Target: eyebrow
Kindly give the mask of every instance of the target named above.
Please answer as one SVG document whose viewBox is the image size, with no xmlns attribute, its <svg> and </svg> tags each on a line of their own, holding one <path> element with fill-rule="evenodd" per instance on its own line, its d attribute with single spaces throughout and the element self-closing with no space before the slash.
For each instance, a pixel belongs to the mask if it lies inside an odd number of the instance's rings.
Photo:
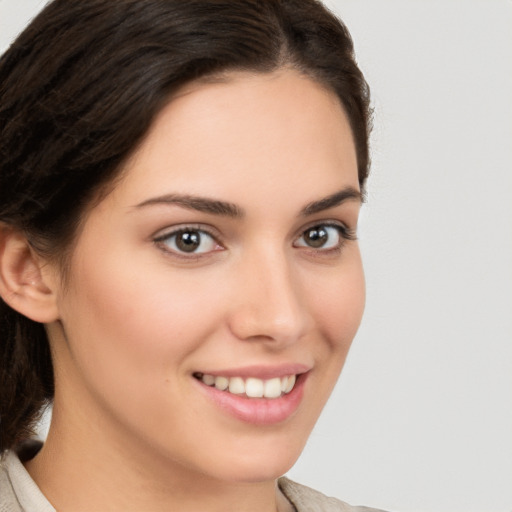
<svg viewBox="0 0 512 512">
<path fill-rule="evenodd" d="M 136 209 L 150 205 L 166 204 L 177 205 L 187 209 L 195 210 L 206 213 L 235 218 L 242 218 L 244 214 L 243 210 L 235 204 L 226 201 L 216 200 L 204 197 L 190 195 L 170 194 L 165 195 L 149 199 L 137 205 Z"/>
<path fill-rule="evenodd" d="M 363 197 L 360 191 L 352 187 L 347 187 L 333 194 L 314 202 L 307 204 L 300 212 L 301 216 L 308 216 L 329 209 L 336 207 L 349 200 L 354 200 L 360 203 L 363 203 Z"/>
<path fill-rule="evenodd" d="M 244 210 L 234 203 L 203 197 L 185 194 L 168 194 L 148 199 L 136 205 L 136 209 L 148 206 L 165 204 L 181 206 L 181 207 L 206 213 L 238 219 L 243 218 L 245 214 Z M 340 205 L 349 200 L 364 201 L 360 191 L 352 187 L 347 187 L 343 189 L 319 200 L 309 203 L 300 210 L 300 216 L 308 216 Z"/>
</svg>

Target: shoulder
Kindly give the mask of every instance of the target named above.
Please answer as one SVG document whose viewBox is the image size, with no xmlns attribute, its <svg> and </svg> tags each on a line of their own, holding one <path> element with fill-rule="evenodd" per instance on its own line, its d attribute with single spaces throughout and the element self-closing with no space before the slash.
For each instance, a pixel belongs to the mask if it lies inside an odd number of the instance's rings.
<svg viewBox="0 0 512 512">
<path fill-rule="evenodd" d="M 6 452 L 0 460 L 0 512 L 21 512 L 22 510 L 18 500 L 16 497 L 12 483 L 7 468 L 9 461 L 10 454 Z"/>
<path fill-rule="evenodd" d="M 298 512 L 385 512 L 376 509 L 358 506 L 352 506 L 335 498 L 329 497 L 311 488 L 294 482 L 282 476 L 278 481 L 279 487 L 283 493 L 294 506 Z"/>
<path fill-rule="evenodd" d="M 18 454 L 13 451 L 7 451 L 2 456 L 0 460 L 0 512 L 21 512 L 28 511 L 47 512 L 55 512 L 55 510 L 43 495 L 24 467 L 20 459 Z"/>
</svg>

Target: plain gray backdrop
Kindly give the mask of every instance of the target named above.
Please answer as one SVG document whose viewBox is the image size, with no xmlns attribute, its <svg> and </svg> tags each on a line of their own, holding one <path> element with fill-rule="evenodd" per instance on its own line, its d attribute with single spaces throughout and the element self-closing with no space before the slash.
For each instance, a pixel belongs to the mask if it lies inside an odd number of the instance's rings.
<svg viewBox="0 0 512 512">
<path fill-rule="evenodd" d="M 317 426 L 304 453 L 289 475 L 294 479 L 355 504 L 372 505 L 398 512 L 511 512 L 512 503 L 512 1 L 505 0 L 325 0 L 347 24 L 353 36 L 360 64 L 371 86 L 375 111 L 372 172 L 367 203 L 363 209 L 360 234 L 367 279 L 367 306 L 365 316 L 337 388 Z M 40 0 L 0 0 L 0 47 L 2 51 L 45 2 Z"/>
</svg>

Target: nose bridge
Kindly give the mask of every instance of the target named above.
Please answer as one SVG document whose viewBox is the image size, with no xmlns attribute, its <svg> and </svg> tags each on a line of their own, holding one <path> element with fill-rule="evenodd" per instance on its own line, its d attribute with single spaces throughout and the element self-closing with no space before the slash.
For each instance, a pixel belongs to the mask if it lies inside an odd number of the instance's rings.
<svg viewBox="0 0 512 512">
<path fill-rule="evenodd" d="M 307 315 L 303 304 L 298 277 L 287 254 L 275 247 L 260 247 L 249 257 L 244 259 L 238 291 L 238 298 L 232 317 L 231 327 L 233 331 L 240 339 L 259 339 L 271 341 L 278 345 L 291 343 L 300 338 L 306 329 Z"/>
</svg>

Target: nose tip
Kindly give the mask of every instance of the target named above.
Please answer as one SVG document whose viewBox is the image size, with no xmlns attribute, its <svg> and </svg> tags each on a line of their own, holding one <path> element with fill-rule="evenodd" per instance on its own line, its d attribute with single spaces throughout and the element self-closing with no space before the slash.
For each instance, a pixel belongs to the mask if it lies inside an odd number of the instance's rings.
<svg viewBox="0 0 512 512">
<path fill-rule="evenodd" d="M 252 272 L 252 277 L 244 280 L 237 298 L 230 320 L 230 329 L 239 339 L 271 342 L 274 347 L 281 347 L 293 343 L 302 337 L 307 327 L 307 313 L 303 305 L 303 298 L 299 287 L 288 268 L 282 266 L 272 267 L 259 272 Z"/>
<path fill-rule="evenodd" d="M 295 315 L 286 315 L 282 314 L 264 315 L 262 313 L 261 308 L 253 308 L 250 310 L 246 308 L 243 312 L 239 310 L 236 314 L 232 316 L 231 329 L 238 338 L 245 340 L 255 340 L 276 342 L 281 345 L 287 345 L 299 339 L 302 333 L 302 322 L 300 318 Z"/>
</svg>

